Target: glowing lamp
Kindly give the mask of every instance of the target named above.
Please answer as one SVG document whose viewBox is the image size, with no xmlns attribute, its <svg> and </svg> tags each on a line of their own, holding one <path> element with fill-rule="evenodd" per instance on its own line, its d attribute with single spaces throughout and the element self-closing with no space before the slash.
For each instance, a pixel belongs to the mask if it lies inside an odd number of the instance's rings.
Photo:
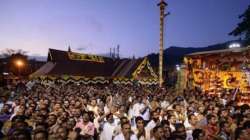
<svg viewBox="0 0 250 140">
<path fill-rule="evenodd" d="M 17 67 L 20 67 L 24 66 L 24 62 L 21 60 L 16 60 L 16 63 Z"/>
<path fill-rule="evenodd" d="M 241 46 L 241 44 L 239 43 L 231 43 L 229 46 L 229 48 L 240 48 Z"/>
</svg>

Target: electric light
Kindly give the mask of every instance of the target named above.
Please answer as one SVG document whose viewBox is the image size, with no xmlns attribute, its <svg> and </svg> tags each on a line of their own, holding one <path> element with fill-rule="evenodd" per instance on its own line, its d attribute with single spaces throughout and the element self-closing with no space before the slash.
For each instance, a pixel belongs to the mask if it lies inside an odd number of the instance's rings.
<svg viewBox="0 0 250 140">
<path fill-rule="evenodd" d="M 239 43 L 231 43 L 229 46 L 229 48 L 240 48 L 241 46 L 241 44 Z"/>
<path fill-rule="evenodd" d="M 21 60 L 16 60 L 15 65 L 16 63 L 17 67 L 21 67 L 24 66 L 24 62 Z"/>
</svg>

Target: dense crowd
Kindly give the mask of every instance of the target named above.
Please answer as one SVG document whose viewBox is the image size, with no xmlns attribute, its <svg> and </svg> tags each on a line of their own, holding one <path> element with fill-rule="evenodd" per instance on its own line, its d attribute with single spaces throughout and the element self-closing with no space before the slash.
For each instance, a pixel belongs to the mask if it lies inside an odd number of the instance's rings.
<svg viewBox="0 0 250 140">
<path fill-rule="evenodd" d="M 46 85 L 36 84 L 28 88 L 25 85 L 16 87 L 12 86 L 1 90 L 0 117 L 0 139 L 19 140 L 118 140 L 250 140 L 250 107 L 247 105 L 238 106 L 234 99 L 233 92 L 227 91 L 223 92 L 218 96 L 208 94 L 196 89 L 187 89 L 181 92 L 169 89 L 159 88 L 157 86 L 121 85 L 82 85 L 70 83 L 68 84 L 56 84 Z"/>
</svg>

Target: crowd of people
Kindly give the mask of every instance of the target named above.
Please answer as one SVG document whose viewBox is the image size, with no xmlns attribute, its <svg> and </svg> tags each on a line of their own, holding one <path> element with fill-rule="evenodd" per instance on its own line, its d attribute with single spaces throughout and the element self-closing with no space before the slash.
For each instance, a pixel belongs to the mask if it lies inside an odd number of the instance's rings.
<svg viewBox="0 0 250 140">
<path fill-rule="evenodd" d="M 27 89 L 26 86 L 17 88 L 13 86 L 1 90 L 0 117 L 0 139 L 19 140 L 250 140 L 250 109 L 249 105 L 244 105 L 238 106 L 234 99 L 233 94 L 229 91 L 222 92 L 220 96 L 210 95 L 196 89 L 187 89 L 180 92 L 170 89 L 158 88 L 158 86 L 122 85 L 116 85 L 112 84 L 106 85 L 86 85 L 70 83 L 66 84 L 60 84 L 44 85 L 37 83 Z"/>
</svg>

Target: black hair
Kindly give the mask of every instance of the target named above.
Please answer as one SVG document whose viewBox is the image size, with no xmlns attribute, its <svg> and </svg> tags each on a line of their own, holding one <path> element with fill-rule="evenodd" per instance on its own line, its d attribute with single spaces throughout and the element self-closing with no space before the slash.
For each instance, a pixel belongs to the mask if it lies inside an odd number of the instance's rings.
<svg viewBox="0 0 250 140">
<path fill-rule="evenodd" d="M 195 131 L 194 129 L 192 133 L 193 139 L 194 140 L 198 140 L 200 134 L 204 133 L 205 132 L 201 129 L 195 129 Z"/>
<path fill-rule="evenodd" d="M 168 125 L 169 127 L 170 124 L 168 120 L 162 120 L 161 123 L 162 126 Z"/>
<path fill-rule="evenodd" d="M 245 122 L 244 121 L 243 128 L 245 129 L 249 129 L 250 127 L 250 121 L 249 120 Z"/>
<path fill-rule="evenodd" d="M 126 125 L 129 124 L 130 125 L 129 121 L 126 121 L 121 123 L 121 128 L 123 128 L 125 124 Z"/>
<path fill-rule="evenodd" d="M 208 114 L 210 115 L 206 115 L 208 116 L 206 117 L 208 122 L 213 118 L 217 117 L 211 114 Z"/>
<path fill-rule="evenodd" d="M 144 122 L 144 120 L 141 116 L 137 116 L 135 119 L 135 121 L 136 123 L 141 120 Z"/>
<path fill-rule="evenodd" d="M 220 130 L 221 129 L 223 129 L 224 128 L 226 123 L 228 122 L 225 121 L 223 121 L 219 123 Z"/>
<path fill-rule="evenodd" d="M 161 125 L 156 125 L 153 129 L 153 133 L 156 133 L 157 130 L 161 128 L 163 128 L 163 126 Z"/>
<path fill-rule="evenodd" d="M 27 129 L 17 129 L 13 131 L 9 136 L 9 140 L 14 140 L 19 139 L 17 137 L 21 135 L 23 135 L 25 138 L 25 140 L 31 140 L 31 134 L 29 130 Z"/>
<path fill-rule="evenodd" d="M 35 137 L 36 134 L 43 133 L 45 136 L 47 140 L 49 135 L 48 132 L 45 130 L 34 130 L 34 132 L 33 133 Z"/>
</svg>

